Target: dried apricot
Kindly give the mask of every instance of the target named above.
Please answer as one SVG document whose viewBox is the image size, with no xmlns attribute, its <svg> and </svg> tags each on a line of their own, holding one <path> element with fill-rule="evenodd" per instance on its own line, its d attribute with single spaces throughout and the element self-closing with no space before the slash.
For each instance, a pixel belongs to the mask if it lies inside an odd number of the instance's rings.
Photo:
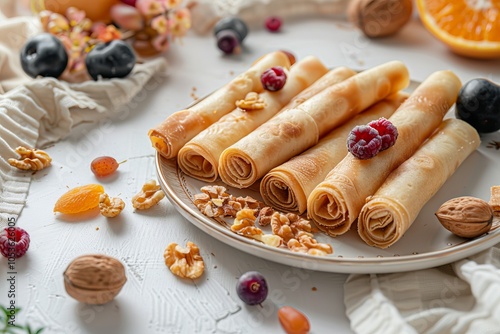
<svg viewBox="0 0 500 334">
<path fill-rule="evenodd" d="M 99 198 L 102 193 L 104 193 L 104 189 L 102 185 L 96 184 L 89 184 L 87 185 L 81 186 L 71 189 L 60 197 L 56 203 L 54 207 L 54 212 L 58 212 L 66 214 L 74 214 L 86 211 L 94 208 L 99 205 Z"/>
<path fill-rule="evenodd" d="M 278 311 L 278 316 L 280 323 L 287 334 L 305 334 L 309 333 L 310 329 L 310 324 L 308 319 L 303 313 L 292 307 L 288 306 L 282 306 Z"/>
</svg>

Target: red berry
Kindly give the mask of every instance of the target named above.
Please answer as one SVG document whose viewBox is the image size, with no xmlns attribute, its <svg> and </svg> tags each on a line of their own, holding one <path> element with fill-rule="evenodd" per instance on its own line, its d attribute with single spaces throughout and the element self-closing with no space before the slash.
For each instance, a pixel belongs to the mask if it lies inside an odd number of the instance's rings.
<svg viewBox="0 0 500 334">
<path fill-rule="evenodd" d="M 282 20 L 278 17 L 276 16 L 272 16 L 268 18 L 267 18 L 265 22 L 265 25 L 267 29 L 271 32 L 277 32 L 280 28 L 282 24 Z"/>
<path fill-rule="evenodd" d="M 347 140 L 347 145 L 348 151 L 356 157 L 360 159 L 369 159 L 377 155 L 380 150 L 382 144 L 382 140 L 377 130 L 369 126 L 365 125 L 361 125 L 355 127 L 350 133 Z"/>
<path fill-rule="evenodd" d="M 267 283 L 263 275 L 256 271 L 251 271 L 245 273 L 239 278 L 236 289 L 237 293 L 241 300 L 250 305 L 256 305 L 262 303 L 266 299 L 268 292 L 268 288 Z"/>
<path fill-rule="evenodd" d="M 30 238 L 28 233 L 24 229 L 17 227 L 5 227 L 0 233 L 0 251 L 3 256 L 7 258 L 12 258 L 10 257 L 18 258 L 22 257 L 27 251 L 29 247 L 30 242 Z"/>
<path fill-rule="evenodd" d="M 117 169 L 119 165 L 117 161 L 112 157 L 108 156 L 102 156 L 93 160 L 91 164 L 91 171 L 98 177 L 103 177 L 108 176 L 114 173 Z"/>
<path fill-rule="evenodd" d="M 276 66 L 278 67 L 272 67 L 265 71 L 261 76 L 261 82 L 264 89 L 271 91 L 277 91 L 283 88 L 286 82 L 287 78 L 285 71 L 282 67 Z"/>
<path fill-rule="evenodd" d="M 396 127 L 388 120 L 382 117 L 369 123 L 368 126 L 369 126 L 377 130 L 382 139 L 382 145 L 380 151 L 385 150 L 394 145 L 398 136 L 398 132 Z"/>
</svg>

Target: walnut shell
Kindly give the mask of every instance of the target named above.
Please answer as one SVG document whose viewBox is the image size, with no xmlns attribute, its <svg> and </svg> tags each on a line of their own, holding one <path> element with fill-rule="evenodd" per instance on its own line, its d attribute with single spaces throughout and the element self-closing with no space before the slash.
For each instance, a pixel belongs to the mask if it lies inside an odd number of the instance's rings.
<svg viewBox="0 0 500 334">
<path fill-rule="evenodd" d="M 396 33 L 410 20 L 413 9 L 413 5 L 412 0 L 351 0 L 347 9 L 348 19 L 355 25 L 368 37 L 385 37 Z"/>
<path fill-rule="evenodd" d="M 114 299 L 120 291 L 127 280 L 125 273 L 125 269 L 122 263 L 116 259 L 105 255 L 83 255 L 73 260 L 64 272 L 64 283 L 67 293 L 78 301 L 89 304 L 104 304 Z"/>
<path fill-rule="evenodd" d="M 493 210 L 487 202 L 478 198 L 467 196 L 452 199 L 442 204 L 438 211 L 435 214 L 442 225 L 449 231 L 458 236 L 466 238 L 473 238 L 488 232 L 491 228 L 493 216 Z"/>
</svg>

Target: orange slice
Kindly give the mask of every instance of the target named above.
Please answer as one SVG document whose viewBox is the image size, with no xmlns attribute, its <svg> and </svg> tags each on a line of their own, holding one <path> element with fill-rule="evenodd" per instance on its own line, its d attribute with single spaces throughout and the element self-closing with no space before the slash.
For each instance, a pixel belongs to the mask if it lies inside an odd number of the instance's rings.
<svg viewBox="0 0 500 334">
<path fill-rule="evenodd" d="M 96 184 L 90 184 L 82 186 L 71 189 L 60 197 L 56 203 L 54 207 L 54 212 L 59 212 L 65 214 L 74 214 L 86 211 L 95 208 L 99 205 L 99 198 L 102 193 L 104 193 L 104 189 L 102 185 Z"/>
<path fill-rule="evenodd" d="M 425 27 L 436 37 L 447 45 L 452 50 L 458 54 L 470 57 L 486 59 L 500 57 L 500 0 L 456 0 L 452 1 L 446 0 L 417 0 L 417 7 L 422 21 Z"/>
</svg>

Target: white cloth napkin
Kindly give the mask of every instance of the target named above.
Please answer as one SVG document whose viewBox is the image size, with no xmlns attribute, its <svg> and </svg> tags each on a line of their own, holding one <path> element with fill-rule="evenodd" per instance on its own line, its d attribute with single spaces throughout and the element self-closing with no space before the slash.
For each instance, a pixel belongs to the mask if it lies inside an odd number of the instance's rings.
<svg viewBox="0 0 500 334">
<path fill-rule="evenodd" d="M 84 122 L 91 123 L 113 114 L 122 106 L 128 103 L 147 83 L 153 76 L 160 77 L 166 75 L 167 63 L 164 58 L 158 58 L 135 66 L 133 71 L 127 78 L 84 82 L 72 84 L 52 78 L 30 79 L 22 70 L 19 59 L 19 50 L 28 38 L 41 31 L 39 25 L 34 17 L 19 17 L 7 18 L 1 10 L 10 6 L 15 0 L 1 0 L 0 5 L 0 227 L 5 226 L 8 218 L 17 217 L 24 207 L 31 179 L 31 172 L 22 172 L 8 164 L 7 159 L 18 157 L 14 149 L 19 146 L 42 148 L 67 136 L 73 127 Z"/>
<path fill-rule="evenodd" d="M 476 255 L 449 265 L 411 272 L 375 275 L 350 275 L 344 286 L 344 300 L 346 307 L 346 313 L 351 322 L 351 328 L 358 334 L 396 334 L 417 333 L 440 334 L 451 333 L 496 334 L 500 333 L 500 244 Z"/>
</svg>

